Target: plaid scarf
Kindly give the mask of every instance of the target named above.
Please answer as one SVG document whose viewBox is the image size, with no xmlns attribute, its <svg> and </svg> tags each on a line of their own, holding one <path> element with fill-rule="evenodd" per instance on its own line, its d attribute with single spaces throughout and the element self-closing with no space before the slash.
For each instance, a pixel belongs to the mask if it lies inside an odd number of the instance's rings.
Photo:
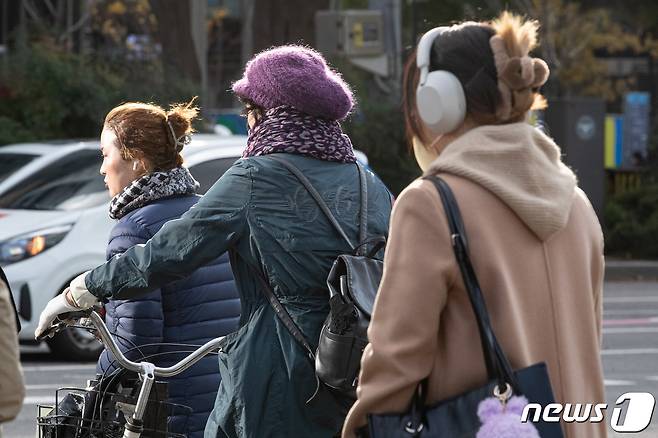
<svg viewBox="0 0 658 438">
<path fill-rule="evenodd" d="M 118 220 L 130 212 L 143 206 L 154 200 L 180 195 L 190 194 L 194 194 L 198 188 L 199 184 L 190 173 L 189 170 L 183 167 L 179 167 L 166 171 L 160 171 L 154 172 L 144 175 L 133 181 L 111 200 L 109 211 L 110 218 Z"/>
<path fill-rule="evenodd" d="M 343 133 L 338 122 L 309 115 L 288 106 L 279 106 L 266 111 L 261 121 L 249 132 L 247 147 L 243 153 L 243 158 L 274 153 L 289 153 L 309 156 L 321 160 L 350 163 L 357 162 L 349 137 Z"/>
</svg>

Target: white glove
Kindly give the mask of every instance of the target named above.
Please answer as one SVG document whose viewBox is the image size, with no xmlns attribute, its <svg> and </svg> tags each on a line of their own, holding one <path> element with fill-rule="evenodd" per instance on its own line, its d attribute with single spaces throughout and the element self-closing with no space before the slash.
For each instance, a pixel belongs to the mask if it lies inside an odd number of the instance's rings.
<svg viewBox="0 0 658 438">
<path fill-rule="evenodd" d="M 46 307 L 40 315 L 38 327 L 35 332 L 35 339 L 36 339 L 49 328 L 57 316 L 63 313 L 80 310 L 79 308 L 68 303 L 65 295 L 69 292 L 68 287 L 64 292 L 49 301 Z"/>
<path fill-rule="evenodd" d="M 72 300 L 80 309 L 86 309 L 94 306 L 100 304 L 98 298 L 89 292 L 87 289 L 85 281 L 87 274 L 90 272 L 88 271 L 75 278 L 70 282 L 70 292 Z"/>
</svg>

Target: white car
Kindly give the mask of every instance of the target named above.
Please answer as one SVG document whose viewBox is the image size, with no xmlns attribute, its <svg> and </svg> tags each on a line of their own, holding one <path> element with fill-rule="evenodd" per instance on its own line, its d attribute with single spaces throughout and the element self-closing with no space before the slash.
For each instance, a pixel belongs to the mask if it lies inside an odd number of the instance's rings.
<svg viewBox="0 0 658 438">
<path fill-rule="evenodd" d="M 74 277 L 105 262 L 105 251 L 110 231 L 115 222 L 108 217 L 109 195 L 99 171 L 102 160 L 98 141 L 11 145 L 0 148 L 0 263 L 8 277 L 22 323 L 19 339 L 23 343 L 34 343 L 33 335 L 40 314 L 49 300 L 61 292 Z M 191 143 L 183 149 L 185 164 L 200 184 L 199 194 L 205 193 L 212 185 L 241 155 L 246 144 L 246 136 L 223 136 L 208 134 L 195 134 Z M 88 360 L 96 358 L 102 347 L 86 330 L 68 329 L 47 341 L 52 352 L 64 359 Z M 367 166 L 367 158 L 361 151 L 355 151 L 359 161 Z"/>
<path fill-rule="evenodd" d="M 36 170 L 40 169 L 57 158 L 67 154 L 71 150 L 71 146 L 64 146 L 73 142 L 62 142 L 54 141 L 43 143 L 26 143 L 11 145 L 0 147 L 0 193 L 1 193 Z"/>
<path fill-rule="evenodd" d="M 74 277 L 104 262 L 108 236 L 115 222 L 108 217 L 109 196 L 99 172 L 102 159 L 98 142 L 87 141 L 70 144 L 34 144 L 16 145 L 0 148 L 0 171 L 9 168 L 8 162 L 15 162 L 15 168 L 0 181 L 0 262 L 10 282 L 23 327 L 19 336 L 22 343 L 32 342 L 38 318 L 48 301 L 62 291 Z M 199 193 L 203 194 L 240 156 L 246 144 L 246 137 L 197 134 L 183 152 L 185 164 L 201 185 Z M 91 359 L 96 357 L 102 347 L 91 335 L 82 330 L 68 330 L 48 341 L 51 350 L 60 357 L 71 359 Z"/>
</svg>

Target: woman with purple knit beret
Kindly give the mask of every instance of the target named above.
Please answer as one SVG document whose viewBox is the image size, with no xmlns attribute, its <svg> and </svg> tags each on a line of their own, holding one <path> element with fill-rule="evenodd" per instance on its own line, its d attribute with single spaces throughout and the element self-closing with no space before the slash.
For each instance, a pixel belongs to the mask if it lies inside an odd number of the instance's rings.
<svg viewBox="0 0 658 438">
<path fill-rule="evenodd" d="M 265 294 L 261 275 L 314 349 L 330 307 L 326 279 L 334 259 L 352 250 L 322 213 L 313 198 L 284 165 L 271 157 L 275 155 L 297 167 L 317 190 L 351 241 L 357 243 L 360 196 L 359 174 L 350 138 L 342 133 L 339 122 L 349 114 L 353 106 L 352 92 L 340 76 L 329 68 L 320 53 L 301 46 L 282 46 L 260 53 L 247 64 L 244 77 L 233 85 L 233 90 L 244 103 L 249 127 L 248 141 L 242 157 L 218 181 L 196 205 L 179 219 L 168 223 L 145 244 L 136 246 L 72 282 L 69 294 L 78 307 L 87 307 L 104 298 L 131 299 L 188 274 L 228 250 L 242 305 L 240 329 L 228 336 L 218 358 L 222 380 L 214 408 L 205 431 L 205 437 L 332 437 L 338 434 L 350 404 L 323 387 L 315 394 L 317 386 L 313 365 L 305 351 L 277 316 Z M 385 185 L 372 173 L 366 170 L 368 238 L 387 234 L 391 205 L 391 199 Z M 54 316 L 66 310 L 54 307 L 42 315 L 42 326 L 47 327 Z"/>
</svg>

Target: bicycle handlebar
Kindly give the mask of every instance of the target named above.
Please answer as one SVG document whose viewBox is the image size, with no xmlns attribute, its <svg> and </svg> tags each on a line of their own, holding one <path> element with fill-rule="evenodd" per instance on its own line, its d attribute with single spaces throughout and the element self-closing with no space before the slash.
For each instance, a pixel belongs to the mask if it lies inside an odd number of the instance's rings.
<svg viewBox="0 0 658 438">
<path fill-rule="evenodd" d="M 58 317 L 59 322 L 50 328 L 47 333 L 60 330 L 66 326 L 68 326 L 70 321 L 88 317 L 97 330 L 101 341 L 112 354 L 120 366 L 131 371 L 138 372 L 143 371 L 145 362 L 134 362 L 125 357 L 125 356 L 116 343 L 100 315 L 95 310 L 87 310 L 62 314 Z M 153 375 L 161 377 L 171 377 L 179 374 L 186 370 L 204 357 L 213 350 L 218 350 L 224 337 L 222 336 L 211 340 L 200 347 L 177 363 L 169 367 L 152 367 Z"/>
<path fill-rule="evenodd" d="M 113 338 L 100 315 L 92 309 L 82 311 L 72 312 L 59 315 L 54 322 L 41 337 L 50 336 L 71 325 L 80 318 L 87 318 L 97 330 L 100 340 L 112 354 L 121 367 L 139 374 L 142 382 L 133 413 L 127 418 L 123 433 L 123 438 L 139 438 L 144 430 L 143 417 L 146 411 L 150 392 L 156 376 L 163 377 L 171 377 L 181 373 L 193 365 L 212 351 L 220 348 L 220 344 L 224 337 L 219 337 L 211 340 L 175 364 L 169 367 L 158 367 L 149 362 L 134 362 L 125 357 Z"/>
<path fill-rule="evenodd" d="M 68 327 L 75 320 L 83 318 L 87 318 L 94 309 L 90 309 L 68 312 L 63 313 L 58 315 L 55 319 L 51 324 L 51 326 L 46 329 L 36 337 L 36 341 L 41 341 L 46 339 L 51 338 L 60 331 Z"/>
</svg>

